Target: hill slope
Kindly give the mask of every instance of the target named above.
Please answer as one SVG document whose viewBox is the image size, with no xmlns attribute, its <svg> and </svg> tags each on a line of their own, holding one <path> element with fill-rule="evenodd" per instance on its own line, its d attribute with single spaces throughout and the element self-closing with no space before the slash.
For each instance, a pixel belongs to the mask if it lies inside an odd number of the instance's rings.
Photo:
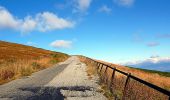
<svg viewBox="0 0 170 100">
<path fill-rule="evenodd" d="M 38 48 L 37 48 L 30 46 L 23 45 L 19 44 L 6 42 L 2 41 L 0 41 L 0 60 L 15 59 L 32 59 L 44 56 L 48 56 L 48 55 L 56 53 L 61 55 L 65 55 L 66 54 L 51 51 Z"/>
<path fill-rule="evenodd" d="M 59 62 L 66 60 L 69 56 L 69 55 L 62 53 L 46 50 L 39 48 L 37 48 L 30 46 L 23 45 L 19 44 L 0 41 L 0 84 L 4 83 L 9 81 L 20 77 L 29 75 L 34 72 L 38 71 L 53 65 Z"/>
<path fill-rule="evenodd" d="M 117 69 L 118 69 L 127 73 L 130 73 L 135 76 L 139 78 L 149 82 L 156 85 L 168 90 L 170 90 L 170 76 L 169 78 L 170 73 L 168 72 L 163 72 L 151 70 L 147 70 L 143 69 L 134 68 L 126 66 L 124 66 L 120 65 L 107 62 L 100 60 L 96 60 L 96 61 L 104 63 L 108 65 L 112 65 L 111 66 L 116 68 Z M 124 76 L 122 75 L 117 73 L 118 76 Z M 108 72 L 111 73 L 112 73 L 112 71 Z"/>
</svg>

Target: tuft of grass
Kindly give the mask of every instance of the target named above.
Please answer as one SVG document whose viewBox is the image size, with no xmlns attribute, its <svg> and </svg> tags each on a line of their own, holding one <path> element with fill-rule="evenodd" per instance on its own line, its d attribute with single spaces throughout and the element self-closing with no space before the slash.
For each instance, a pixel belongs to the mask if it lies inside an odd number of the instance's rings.
<svg viewBox="0 0 170 100">
<path fill-rule="evenodd" d="M 31 67 L 32 65 L 33 69 L 41 69 L 41 65 L 36 62 L 32 62 Z"/>
<path fill-rule="evenodd" d="M 0 75 L 2 80 L 7 80 L 13 77 L 14 77 L 15 73 L 11 70 L 6 71 L 8 70 L 3 70 Z"/>
<path fill-rule="evenodd" d="M 33 69 L 28 67 L 23 67 L 25 68 L 21 68 L 21 76 L 27 76 L 31 75 L 34 71 Z"/>
<path fill-rule="evenodd" d="M 107 100 L 113 100 L 114 99 L 113 95 L 108 88 L 106 84 L 102 83 L 100 84 L 102 85 L 100 85 L 103 90 L 104 96 L 105 96 L 109 99 Z"/>
<path fill-rule="evenodd" d="M 57 64 L 59 61 L 55 59 L 53 59 L 49 62 L 52 64 Z"/>
<path fill-rule="evenodd" d="M 92 77 L 97 75 L 101 73 L 98 73 L 94 63 L 92 63 L 88 60 L 81 56 L 79 56 L 80 61 L 86 64 L 87 68 L 86 71 L 89 78 L 90 79 L 92 79 Z M 97 83 L 99 84 L 101 88 L 97 90 L 99 92 L 104 94 L 106 98 L 107 96 L 108 100 L 113 100 L 113 96 L 109 89 L 108 89 L 106 84 L 102 82 L 101 77 L 100 78 Z"/>
</svg>

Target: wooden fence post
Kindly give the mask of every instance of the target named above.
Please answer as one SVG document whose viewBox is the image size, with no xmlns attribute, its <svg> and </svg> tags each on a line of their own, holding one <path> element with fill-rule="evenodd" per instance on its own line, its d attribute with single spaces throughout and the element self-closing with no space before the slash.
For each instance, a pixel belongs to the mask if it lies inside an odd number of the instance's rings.
<svg viewBox="0 0 170 100">
<path fill-rule="evenodd" d="M 98 65 L 98 69 L 97 72 L 99 72 L 100 68 L 100 63 L 98 63 L 97 67 Z"/>
<path fill-rule="evenodd" d="M 101 72 L 103 67 L 103 64 L 99 64 L 101 65 L 100 71 L 98 72 Z"/>
<path fill-rule="evenodd" d="M 104 72 L 104 78 L 103 76 L 104 83 L 107 83 L 107 72 L 108 66 L 106 66 L 106 68 Z"/>
<path fill-rule="evenodd" d="M 97 69 L 99 69 L 99 63 L 97 61 Z"/>
<path fill-rule="evenodd" d="M 126 90 L 128 84 L 130 80 L 130 77 L 131 73 L 128 73 L 127 77 L 124 88 L 123 93 L 122 100 L 125 100 Z"/>
<path fill-rule="evenodd" d="M 114 67 L 111 78 L 111 80 L 109 88 L 110 88 L 110 92 L 113 93 L 113 91 L 112 87 L 114 83 L 113 82 L 115 74 L 116 68 Z"/>
<path fill-rule="evenodd" d="M 95 60 L 94 63 L 95 61 L 95 66 L 97 66 L 97 62 Z"/>
</svg>

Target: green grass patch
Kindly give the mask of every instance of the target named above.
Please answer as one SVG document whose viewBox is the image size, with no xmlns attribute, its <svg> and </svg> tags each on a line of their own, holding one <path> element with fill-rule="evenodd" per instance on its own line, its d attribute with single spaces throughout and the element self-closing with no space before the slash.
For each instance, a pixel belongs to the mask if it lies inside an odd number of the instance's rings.
<svg viewBox="0 0 170 100">
<path fill-rule="evenodd" d="M 41 67 L 41 65 L 36 62 L 34 62 L 30 65 L 32 65 L 33 69 L 40 69 Z"/>
<path fill-rule="evenodd" d="M 22 76 L 30 76 L 33 72 L 34 71 L 30 68 L 22 68 L 21 75 Z"/>
<path fill-rule="evenodd" d="M 55 64 L 59 63 L 59 61 L 55 59 L 51 60 L 50 61 L 51 64 Z"/>
</svg>

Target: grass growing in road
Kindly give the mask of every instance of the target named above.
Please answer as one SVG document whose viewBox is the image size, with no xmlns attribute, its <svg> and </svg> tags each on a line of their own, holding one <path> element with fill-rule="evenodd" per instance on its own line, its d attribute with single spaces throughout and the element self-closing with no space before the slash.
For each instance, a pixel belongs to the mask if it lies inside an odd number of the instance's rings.
<svg viewBox="0 0 170 100">
<path fill-rule="evenodd" d="M 98 74 L 96 66 L 95 68 L 96 65 L 95 64 L 91 62 L 87 59 L 82 56 L 79 56 L 80 61 L 86 64 L 87 67 L 86 71 L 89 78 L 90 79 L 91 79 L 95 76 L 97 75 L 99 76 L 98 84 L 100 85 L 100 87 L 97 91 L 104 94 L 105 98 L 106 96 L 108 100 L 113 100 L 113 95 L 112 94 L 107 87 L 107 85 L 106 84 L 102 82 L 100 75 L 98 75 Z"/>
</svg>

